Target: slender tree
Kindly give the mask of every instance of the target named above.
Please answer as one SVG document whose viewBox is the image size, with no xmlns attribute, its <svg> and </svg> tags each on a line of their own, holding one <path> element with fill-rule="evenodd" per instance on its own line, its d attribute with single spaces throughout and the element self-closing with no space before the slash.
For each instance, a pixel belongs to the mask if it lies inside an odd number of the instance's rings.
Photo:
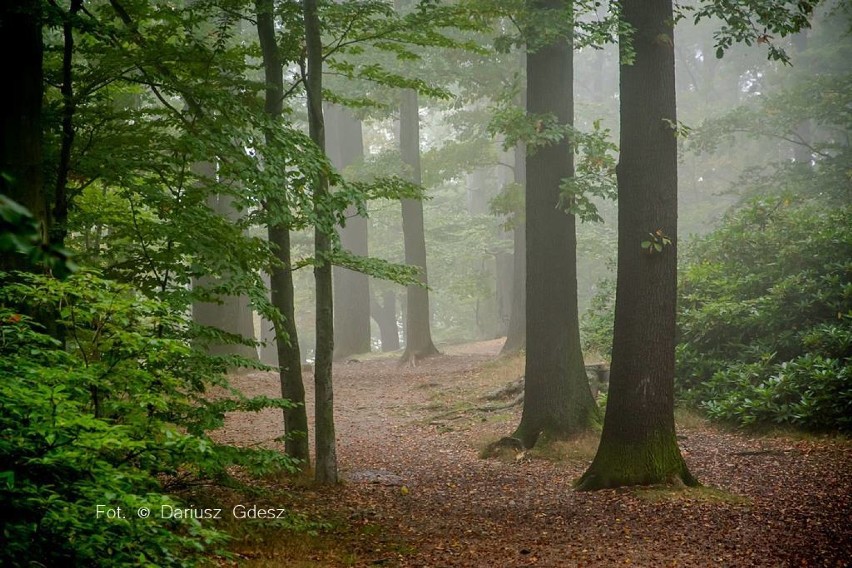
<svg viewBox="0 0 852 568">
<path fill-rule="evenodd" d="M 320 172 L 314 182 L 313 190 L 316 217 L 315 234 L 316 330 L 315 368 L 315 400 L 316 456 L 315 479 L 321 483 L 336 483 L 338 478 L 333 407 L 332 361 L 334 340 L 333 333 L 333 309 L 332 268 L 330 258 L 332 240 L 322 218 L 327 206 L 329 190 L 327 176 Z M 325 133 L 324 129 L 322 80 L 323 58 L 321 30 L 316 0 L 304 0 L 303 7 L 307 69 L 305 76 L 310 137 L 320 150 L 325 150 Z"/>
<path fill-rule="evenodd" d="M 525 215 L 524 211 L 518 211 L 513 226 L 513 272 L 512 295 L 508 328 L 506 341 L 501 349 L 501 355 L 510 355 L 526 349 L 526 226 Z M 526 166 L 527 153 L 526 144 L 520 140 L 514 147 L 514 166 L 513 170 L 514 182 L 525 192 L 525 187 L 527 175 Z M 526 86 L 524 84 L 518 95 L 518 103 L 522 108 L 526 108 L 527 102 Z M 527 67 L 526 51 L 521 50 L 519 54 L 519 68 L 525 75 Z"/>
<path fill-rule="evenodd" d="M 518 213 L 512 230 L 513 242 L 513 255 L 512 294 L 508 328 L 506 340 L 501 350 L 501 355 L 509 355 L 514 354 L 526 348 L 526 236 L 525 217 L 524 213 Z M 514 154 L 514 182 L 522 187 L 526 181 L 526 145 L 522 142 L 515 147 Z"/>
<path fill-rule="evenodd" d="M 528 146 L 525 192 L 526 230 L 526 327 L 527 344 L 524 405 L 521 421 L 514 435 L 524 447 L 533 447 L 542 433 L 561 438 L 572 436 L 591 427 L 597 417 L 597 407 L 589 389 L 580 343 L 577 292 L 575 217 L 560 208 L 560 184 L 573 174 L 573 153 L 568 140 L 563 136 L 559 141 L 536 148 Z M 573 121 L 573 59 L 570 24 L 557 31 L 551 28 L 543 38 L 537 29 L 528 29 L 527 82 L 527 112 L 534 117 L 553 116 L 558 125 L 571 125 Z M 573 21 L 570 0 L 537 0 L 527 6 L 537 14 L 536 21 Z"/>
<path fill-rule="evenodd" d="M 274 325 L 282 396 L 297 404 L 284 410 L 285 434 L 285 452 L 292 457 L 300 459 L 305 466 L 309 464 L 309 451 L 307 415 L 305 405 L 305 392 L 302 375 L 301 358 L 295 321 L 295 305 L 289 227 L 281 220 L 268 226 L 268 240 L 277 250 L 279 264 L 273 267 L 270 274 L 270 290 L 272 303 L 281 313 L 282 319 Z M 283 62 L 276 42 L 273 0 L 256 0 L 257 24 L 259 41 L 261 46 L 266 85 L 265 100 L 265 110 L 272 119 L 281 116 L 283 109 Z M 286 209 L 286 191 L 282 188 L 278 205 L 282 209 Z"/>
<path fill-rule="evenodd" d="M 371 349 L 369 277 L 365 274 L 341 267 L 333 268 L 334 292 L 334 358 L 338 360 L 345 359 L 355 354 L 368 353 Z M 346 108 L 335 104 L 327 104 L 325 119 L 327 133 L 327 153 L 331 162 L 340 171 L 363 158 L 362 122 Z M 346 212 L 346 223 L 338 229 L 341 247 L 354 254 L 364 257 L 368 256 L 368 219 L 358 215 L 356 207 L 350 206 Z"/>
<path fill-rule="evenodd" d="M 627 50 L 622 46 L 620 72 L 620 157 L 618 167 L 618 260 L 614 334 L 609 393 L 601 441 L 593 463 L 578 482 L 579 489 L 588 490 L 638 484 L 672 483 L 697 484 L 682 458 L 675 435 L 673 389 L 675 357 L 677 185 L 676 111 L 672 0 L 625 0 L 621 5 L 623 18 L 633 31 L 631 38 L 622 37 L 620 41 L 631 41 L 634 61 L 625 61 Z"/>
<path fill-rule="evenodd" d="M 407 303 L 405 323 L 405 350 L 400 361 L 415 363 L 418 359 L 439 353 L 431 338 L 429 298 L 427 286 L 426 249 L 422 201 L 414 199 L 402 199 L 402 220 L 404 239 L 406 264 L 420 268 L 421 285 L 408 285 L 407 290 Z M 419 108 L 417 91 L 407 89 L 402 92 L 400 106 L 400 145 L 402 160 L 408 166 L 409 181 L 417 185 L 422 183 L 420 157 Z"/>
</svg>

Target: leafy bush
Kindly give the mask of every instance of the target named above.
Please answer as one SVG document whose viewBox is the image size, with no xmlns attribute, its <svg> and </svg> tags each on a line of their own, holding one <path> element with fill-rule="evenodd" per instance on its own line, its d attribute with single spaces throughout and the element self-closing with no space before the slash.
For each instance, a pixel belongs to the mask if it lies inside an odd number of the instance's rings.
<svg viewBox="0 0 852 568">
<path fill-rule="evenodd" d="M 755 200 L 731 214 L 720 228 L 691 246 L 680 272 L 676 391 L 686 402 L 705 408 L 710 416 L 742 424 L 781 423 L 809 429 L 851 431 L 852 383 L 847 369 L 852 352 L 852 232 L 849 208 L 830 208 L 778 197 Z M 583 320 L 584 347 L 606 354 L 611 351 L 614 286 L 605 283 Z"/>
<path fill-rule="evenodd" d="M 294 467 L 293 461 L 272 452 L 239 450 L 215 444 L 205 432 L 222 425 L 225 411 L 287 406 L 286 400 L 246 399 L 229 392 L 222 371 L 231 361 L 212 359 L 192 348 L 186 338 L 187 322 L 170 314 L 159 302 L 141 298 L 129 288 L 106 281 L 91 273 L 81 273 L 64 282 L 41 276 L 15 275 L 16 284 L 0 273 L 6 285 L 0 288 L 0 507 L 3 529 L 0 565 L 86 565 L 109 566 L 142 565 L 181 566 L 195 564 L 199 553 L 217 549 L 225 535 L 195 519 L 174 520 L 155 518 L 162 505 L 180 506 L 165 490 L 187 479 L 227 477 L 227 467 L 237 464 L 256 472 Z M 20 304 L 36 308 L 35 313 L 52 314 L 65 338 L 65 343 L 40 331 L 40 324 L 11 308 Z M 121 512 L 122 518 L 107 518 L 104 510 L 98 515 L 98 504 Z M 150 519 L 139 519 L 135 513 L 142 505 L 154 511 Z M 214 383 L 224 394 L 213 399 L 206 391 Z"/>
<path fill-rule="evenodd" d="M 812 429 L 850 429 L 852 386 L 847 368 L 852 352 L 852 233 L 848 208 L 825 209 L 812 205 L 796 205 L 783 198 L 757 200 L 728 218 L 722 227 L 695 245 L 681 277 L 677 384 L 683 398 L 705 407 L 712 417 L 734 421 L 744 425 L 765 422 L 792 424 Z"/>
<path fill-rule="evenodd" d="M 758 423 L 772 423 L 792 425 L 812 430 L 836 430 L 852 432 L 852 376 L 846 363 L 819 355 L 809 354 L 778 365 L 761 363 L 741 364 L 717 373 L 703 386 L 707 400 L 702 404 L 710 417 L 733 422 L 746 426 Z"/>
</svg>

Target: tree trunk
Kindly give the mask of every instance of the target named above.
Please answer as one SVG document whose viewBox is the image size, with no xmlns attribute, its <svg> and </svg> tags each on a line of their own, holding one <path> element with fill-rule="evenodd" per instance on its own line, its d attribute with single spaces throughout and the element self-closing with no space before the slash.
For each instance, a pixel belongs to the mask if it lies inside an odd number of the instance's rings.
<svg viewBox="0 0 852 568">
<path fill-rule="evenodd" d="M 526 356 L 524 406 L 521 421 L 514 435 L 526 447 L 533 447 L 542 432 L 553 439 L 570 437 L 590 428 L 597 418 L 597 406 L 591 394 L 585 371 L 580 342 L 577 296 L 575 218 L 558 208 L 561 180 L 573 176 L 573 153 L 567 139 L 542 147 L 527 155 L 526 198 L 526 260 L 527 352 Z M 553 114 L 561 124 L 573 124 L 573 56 L 571 38 L 561 36 L 527 54 L 527 110 L 532 115 Z M 565 18 L 572 4 L 566 0 L 545 0 L 530 3 L 534 9 L 553 11 L 552 18 Z"/>
<path fill-rule="evenodd" d="M 304 467 L 310 464 L 308 428 L 298 335 L 295 323 L 295 310 L 289 227 L 282 223 L 268 226 L 268 240 L 276 249 L 281 266 L 274 267 L 270 275 L 270 288 L 271 302 L 281 313 L 282 321 L 274 327 L 282 396 L 297 404 L 294 408 L 284 409 L 285 451 L 288 456 L 301 460 Z M 273 118 L 280 117 L 283 109 L 283 66 L 276 42 L 273 0 L 256 0 L 258 37 L 261 45 L 266 85 L 265 100 L 265 111 Z M 280 199 L 285 199 L 286 192 L 282 190 Z"/>
<path fill-rule="evenodd" d="M 399 331 L 397 323 L 396 300 L 396 294 L 392 291 L 385 291 L 382 296 L 382 303 L 380 304 L 377 300 L 373 300 L 372 307 L 372 315 L 378 326 L 380 331 L 381 346 L 382 352 L 390 352 L 400 350 Z"/>
<path fill-rule="evenodd" d="M 501 355 L 512 355 L 526 348 L 526 225 L 524 213 L 519 213 L 519 219 L 513 230 L 513 276 L 511 308 L 507 338 L 501 350 Z M 515 163 L 514 172 L 515 182 L 523 187 L 526 182 L 526 145 L 520 142 L 515 149 Z"/>
<path fill-rule="evenodd" d="M 494 338 L 504 337 L 508 335 L 508 325 L 510 320 L 513 295 L 514 267 L 514 261 L 513 254 L 505 252 L 500 252 L 495 255 L 495 303 L 496 319 L 494 331 Z"/>
<path fill-rule="evenodd" d="M 253 317 L 249 299 L 245 294 L 238 296 L 227 296 L 218 298 L 219 302 L 194 302 L 192 308 L 194 321 L 199 325 L 211 327 L 246 338 L 254 338 Z M 234 343 L 212 343 L 207 346 L 207 352 L 212 355 L 237 355 L 253 360 L 258 360 L 257 349 L 253 346 Z M 233 222 L 237 221 L 238 215 L 232 204 L 232 198 L 220 194 L 208 196 L 207 205 L 215 212 Z M 206 276 L 193 281 L 193 287 L 208 288 L 216 285 L 218 279 Z M 211 163 L 195 164 L 193 169 L 202 170 L 201 175 L 212 177 L 216 175 L 214 165 Z"/>
<path fill-rule="evenodd" d="M 333 268 L 334 291 L 334 356 L 335 360 L 345 359 L 353 355 L 371 352 L 369 279 L 367 275 L 340 267 Z M 328 146 L 327 153 L 333 165 L 340 171 L 363 158 L 363 144 L 361 123 L 347 108 L 334 104 L 326 104 L 326 118 Z M 368 256 L 368 220 L 364 217 L 358 216 L 355 207 L 350 206 L 346 211 L 347 223 L 338 229 L 342 248 L 360 256 Z"/>
<path fill-rule="evenodd" d="M 618 167 L 618 266 L 613 349 L 606 416 L 599 448 L 592 464 L 579 482 L 579 489 L 590 490 L 622 486 L 667 483 L 697 484 L 680 454 L 675 435 L 673 389 L 675 357 L 677 192 L 677 141 L 671 125 L 676 119 L 676 104 L 671 0 L 627 0 L 622 3 L 623 17 L 634 28 L 633 44 L 636 61 L 631 65 L 621 64 L 620 102 L 621 106 L 620 160 Z M 670 245 L 662 237 L 671 238 Z"/>
<path fill-rule="evenodd" d="M 42 226 L 42 240 L 46 243 L 49 226 L 49 207 L 43 179 L 42 108 L 43 98 L 43 69 L 42 2 L 38 0 L 22 0 L 0 3 L 0 51 L 4 54 L 2 68 L 4 81 L 9 87 L 5 89 L 5 101 L 0 106 L 0 192 L 28 209 Z M 24 255 L 6 254 L 0 257 L 0 270 L 22 270 L 32 269 Z"/>
<path fill-rule="evenodd" d="M 407 287 L 407 304 L 405 324 L 406 347 L 401 359 L 402 362 L 414 362 L 418 359 L 439 353 L 431 338 L 429 298 L 426 286 L 428 282 L 426 263 L 426 249 L 422 201 L 413 199 L 402 199 L 402 220 L 406 264 L 420 268 L 421 286 L 411 285 Z M 418 96 L 415 90 L 404 90 L 400 105 L 400 146 L 402 159 L 409 169 L 409 181 L 418 185 L 422 183 L 420 162 Z"/>
<path fill-rule="evenodd" d="M 332 268 L 329 256 L 331 249 L 331 238 L 323 224 L 323 219 L 318 219 L 315 228 L 315 258 L 316 308 L 315 395 L 316 454 L 315 480 L 320 483 L 336 483 L 338 479 L 333 404 L 332 359 L 334 344 L 333 296 L 332 285 Z M 320 150 L 325 151 L 325 134 L 324 130 L 322 80 L 322 40 L 316 0 L 305 0 L 303 6 L 307 68 L 305 80 L 310 137 Z M 329 198 L 328 181 L 324 173 L 320 173 L 314 183 L 314 203 L 317 214 L 326 209 Z"/>
</svg>

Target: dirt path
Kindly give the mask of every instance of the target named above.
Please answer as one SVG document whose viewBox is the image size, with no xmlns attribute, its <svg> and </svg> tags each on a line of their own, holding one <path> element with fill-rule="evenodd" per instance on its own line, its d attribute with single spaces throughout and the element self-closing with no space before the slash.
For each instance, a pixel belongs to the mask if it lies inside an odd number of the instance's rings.
<svg viewBox="0 0 852 568">
<path fill-rule="evenodd" d="M 493 363 L 500 341 L 452 347 L 414 367 L 399 367 L 394 359 L 355 361 L 335 366 L 335 390 L 339 461 L 345 484 L 329 490 L 309 490 L 305 498 L 314 512 L 344 519 L 349 531 L 338 544 L 353 551 L 347 556 L 317 552 L 317 563 L 303 557 L 301 563 L 281 549 L 260 565 L 507 566 L 794 566 L 850 566 L 852 561 L 852 445 L 838 440 L 749 437 L 716 429 L 694 418 L 679 426 L 681 448 L 693 472 L 709 489 L 671 493 L 649 489 L 574 493 L 571 484 L 584 470 L 594 453 L 594 439 L 554 446 L 546 455 L 536 452 L 500 459 L 481 459 L 478 454 L 487 443 L 511 432 L 519 418 L 520 408 L 499 412 L 475 410 L 486 403 L 478 398 L 521 374 L 521 360 Z M 282 433 L 279 412 L 232 416 L 220 438 L 239 443 L 271 441 Z M 277 394 L 275 375 L 253 374 L 238 380 L 246 394 Z"/>
</svg>

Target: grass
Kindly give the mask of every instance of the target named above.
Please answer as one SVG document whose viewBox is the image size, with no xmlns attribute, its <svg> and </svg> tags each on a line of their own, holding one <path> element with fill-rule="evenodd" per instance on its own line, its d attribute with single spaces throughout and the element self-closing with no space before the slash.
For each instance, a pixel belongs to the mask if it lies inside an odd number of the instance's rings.
<svg viewBox="0 0 852 568">
<path fill-rule="evenodd" d="M 558 463 L 575 462 L 586 464 L 590 463 L 596 454 L 600 436 L 600 432 L 588 432 L 570 440 L 550 440 L 542 437 L 534 447 L 526 453 L 529 457 Z"/>
<path fill-rule="evenodd" d="M 695 409 L 683 406 L 676 406 L 674 416 L 675 414 L 675 422 L 678 429 L 696 430 L 706 428 L 711 422 L 699 411 Z"/>
</svg>

